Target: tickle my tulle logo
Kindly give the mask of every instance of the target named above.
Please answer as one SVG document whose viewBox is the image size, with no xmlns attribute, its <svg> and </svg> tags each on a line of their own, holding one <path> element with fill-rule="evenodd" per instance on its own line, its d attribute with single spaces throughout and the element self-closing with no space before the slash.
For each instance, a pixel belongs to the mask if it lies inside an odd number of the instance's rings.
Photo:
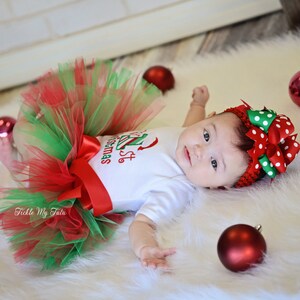
<svg viewBox="0 0 300 300">
<path fill-rule="evenodd" d="M 46 218 L 56 216 L 64 216 L 66 215 L 66 211 L 62 208 L 55 208 L 57 207 L 48 208 L 34 207 L 36 208 L 20 207 L 16 207 L 14 213 L 15 216 L 39 216 L 43 218 Z"/>
</svg>

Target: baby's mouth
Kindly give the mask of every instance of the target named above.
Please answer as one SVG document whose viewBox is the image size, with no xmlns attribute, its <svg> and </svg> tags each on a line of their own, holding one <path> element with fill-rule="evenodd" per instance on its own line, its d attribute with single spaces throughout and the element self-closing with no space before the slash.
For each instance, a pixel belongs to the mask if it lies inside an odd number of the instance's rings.
<svg viewBox="0 0 300 300">
<path fill-rule="evenodd" d="M 186 146 L 185 146 L 184 150 L 184 154 L 189 163 L 191 164 L 191 159 L 190 154 Z"/>
</svg>

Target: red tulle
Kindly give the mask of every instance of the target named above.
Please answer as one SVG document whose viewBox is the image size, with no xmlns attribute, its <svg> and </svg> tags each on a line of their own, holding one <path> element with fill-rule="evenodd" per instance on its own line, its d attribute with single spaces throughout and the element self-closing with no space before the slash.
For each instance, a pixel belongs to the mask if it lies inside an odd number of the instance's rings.
<svg viewBox="0 0 300 300">
<path fill-rule="evenodd" d="M 30 147 L 30 150 L 34 157 L 25 162 L 15 162 L 13 168 L 15 174 L 20 174 L 27 179 L 22 179 L 19 181 L 27 183 L 27 189 L 32 192 L 40 192 L 45 191 L 59 193 L 67 189 L 72 188 L 75 177 L 69 173 L 68 164 L 52 156 L 47 155 L 46 153 L 35 147 Z M 59 180 L 57 179 L 59 174 Z"/>
<path fill-rule="evenodd" d="M 102 202 L 105 192 L 99 192 L 99 183 L 86 177 L 82 178 L 77 171 L 73 173 L 77 161 L 84 159 L 86 164 L 99 150 L 94 142 L 98 135 L 109 135 L 134 130 L 143 125 L 156 115 L 163 107 L 162 103 L 154 100 L 160 95 L 159 91 L 147 84 L 137 82 L 137 77 L 125 70 L 119 73 L 114 70 L 111 63 L 94 62 L 88 69 L 82 59 L 77 59 L 74 65 L 65 65 L 60 67 L 58 73 L 50 72 L 42 77 L 23 94 L 24 104 L 17 125 L 17 135 L 20 147 L 24 151 L 24 141 L 28 151 L 23 154 L 25 161 L 15 163 L 12 172 L 16 179 L 26 184 L 24 189 L 14 189 L 9 192 L 1 191 L 4 195 L 1 209 L 6 205 L 0 214 L 0 227 L 12 237 L 11 241 L 17 261 L 32 259 L 43 262 L 45 268 L 53 268 L 67 264 L 77 255 L 110 238 L 118 224 L 122 223 L 125 215 L 116 213 L 106 213 L 112 209 L 111 201 L 104 209 L 94 206 L 95 201 Z M 54 207 L 60 208 L 55 214 L 47 217 L 28 212 L 16 216 L 16 210 L 19 205 L 26 209 L 36 209 L 45 207 L 50 210 Z M 59 201 L 59 196 L 66 192 L 76 190 L 80 187 L 80 194 L 72 195 Z M 102 216 L 94 217 L 91 210 L 92 207 L 94 212 L 101 211 Z M 91 173 L 91 169 L 85 168 L 82 172 Z M 93 195 L 93 200 L 89 199 Z"/>
<path fill-rule="evenodd" d="M 124 221 L 125 217 L 125 214 L 115 213 L 107 213 L 109 214 L 104 214 L 103 216 L 112 221 L 118 224 L 120 224 Z"/>
<path fill-rule="evenodd" d="M 17 232 L 22 232 L 27 230 L 25 229 L 31 229 L 34 225 L 30 218 L 29 211 L 28 214 L 21 215 L 23 214 L 18 214 L 18 209 L 14 207 L 0 214 L 1 228 L 6 231 Z"/>
<path fill-rule="evenodd" d="M 25 241 L 22 246 L 22 248 L 20 248 L 14 253 L 14 257 L 17 262 L 22 262 L 26 261 L 29 257 L 31 257 L 34 250 L 36 246 L 39 242 L 40 241 L 32 240 L 28 241 Z"/>
<path fill-rule="evenodd" d="M 66 241 L 71 241 L 78 240 L 83 238 L 87 238 L 88 234 L 89 234 L 89 230 L 80 215 L 77 211 L 75 207 L 71 207 L 69 208 L 65 208 L 56 214 L 59 214 L 52 217 L 46 220 L 45 223 L 46 226 L 55 230 L 62 233 L 63 236 Z"/>
<path fill-rule="evenodd" d="M 86 69 L 84 62 L 82 59 L 80 61 L 79 59 L 75 61 L 74 76 L 75 74 L 75 81 L 77 85 L 83 85 L 87 82 Z"/>
</svg>

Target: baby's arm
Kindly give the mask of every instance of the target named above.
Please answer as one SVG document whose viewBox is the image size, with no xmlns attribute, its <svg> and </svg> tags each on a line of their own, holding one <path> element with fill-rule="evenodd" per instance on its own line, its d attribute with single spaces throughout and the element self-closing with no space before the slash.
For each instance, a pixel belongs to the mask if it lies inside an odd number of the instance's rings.
<svg viewBox="0 0 300 300">
<path fill-rule="evenodd" d="M 176 252 L 175 248 L 170 248 L 164 249 L 160 248 L 155 238 L 155 233 L 156 227 L 154 223 L 149 218 L 142 214 L 138 214 L 130 226 L 129 231 L 129 237 L 131 242 L 132 248 L 137 257 L 141 260 L 142 265 L 151 267 L 156 268 L 168 269 L 169 267 L 167 262 L 166 257 L 175 253 Z"/>
<path fill-rule="evenodd" d="M 191 103 L 190 102 L 190 107 L 184 122 L 183 127 L 191 126 L 192 125 L 204 119 L 205 117 L 205 107 L 207 102 L 209 98 L 209 93 L 207 88 L 205 85 L 200 87 L 196 87 L 193 91 L 193 96 L 192 94 L 193 99 Z"/>
</svg>

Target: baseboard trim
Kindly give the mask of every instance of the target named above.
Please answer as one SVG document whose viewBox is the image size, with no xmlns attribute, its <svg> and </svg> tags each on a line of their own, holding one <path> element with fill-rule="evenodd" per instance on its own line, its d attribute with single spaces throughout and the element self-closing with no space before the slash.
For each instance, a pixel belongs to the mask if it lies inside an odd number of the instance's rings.
<svg viewBox="0 0 300 300">
<path fill-rule="evenodd" d="M 278 0 L 253 0 L 249 1 L 239 0 L 189 0 L 171 6 L 106 25 L 59 39 L 39 44 L 0 55 L 0 90 L 23 84 L 33 80 L 51 68 L 56 68 L 58 63 L 72 60 L 77 57 L 83 56 L 88 61 L 94 58 L 110 59 L 145 49 L 193 35 L 257 16 L 280 10 L 281 6 Z"/>
</svg>

